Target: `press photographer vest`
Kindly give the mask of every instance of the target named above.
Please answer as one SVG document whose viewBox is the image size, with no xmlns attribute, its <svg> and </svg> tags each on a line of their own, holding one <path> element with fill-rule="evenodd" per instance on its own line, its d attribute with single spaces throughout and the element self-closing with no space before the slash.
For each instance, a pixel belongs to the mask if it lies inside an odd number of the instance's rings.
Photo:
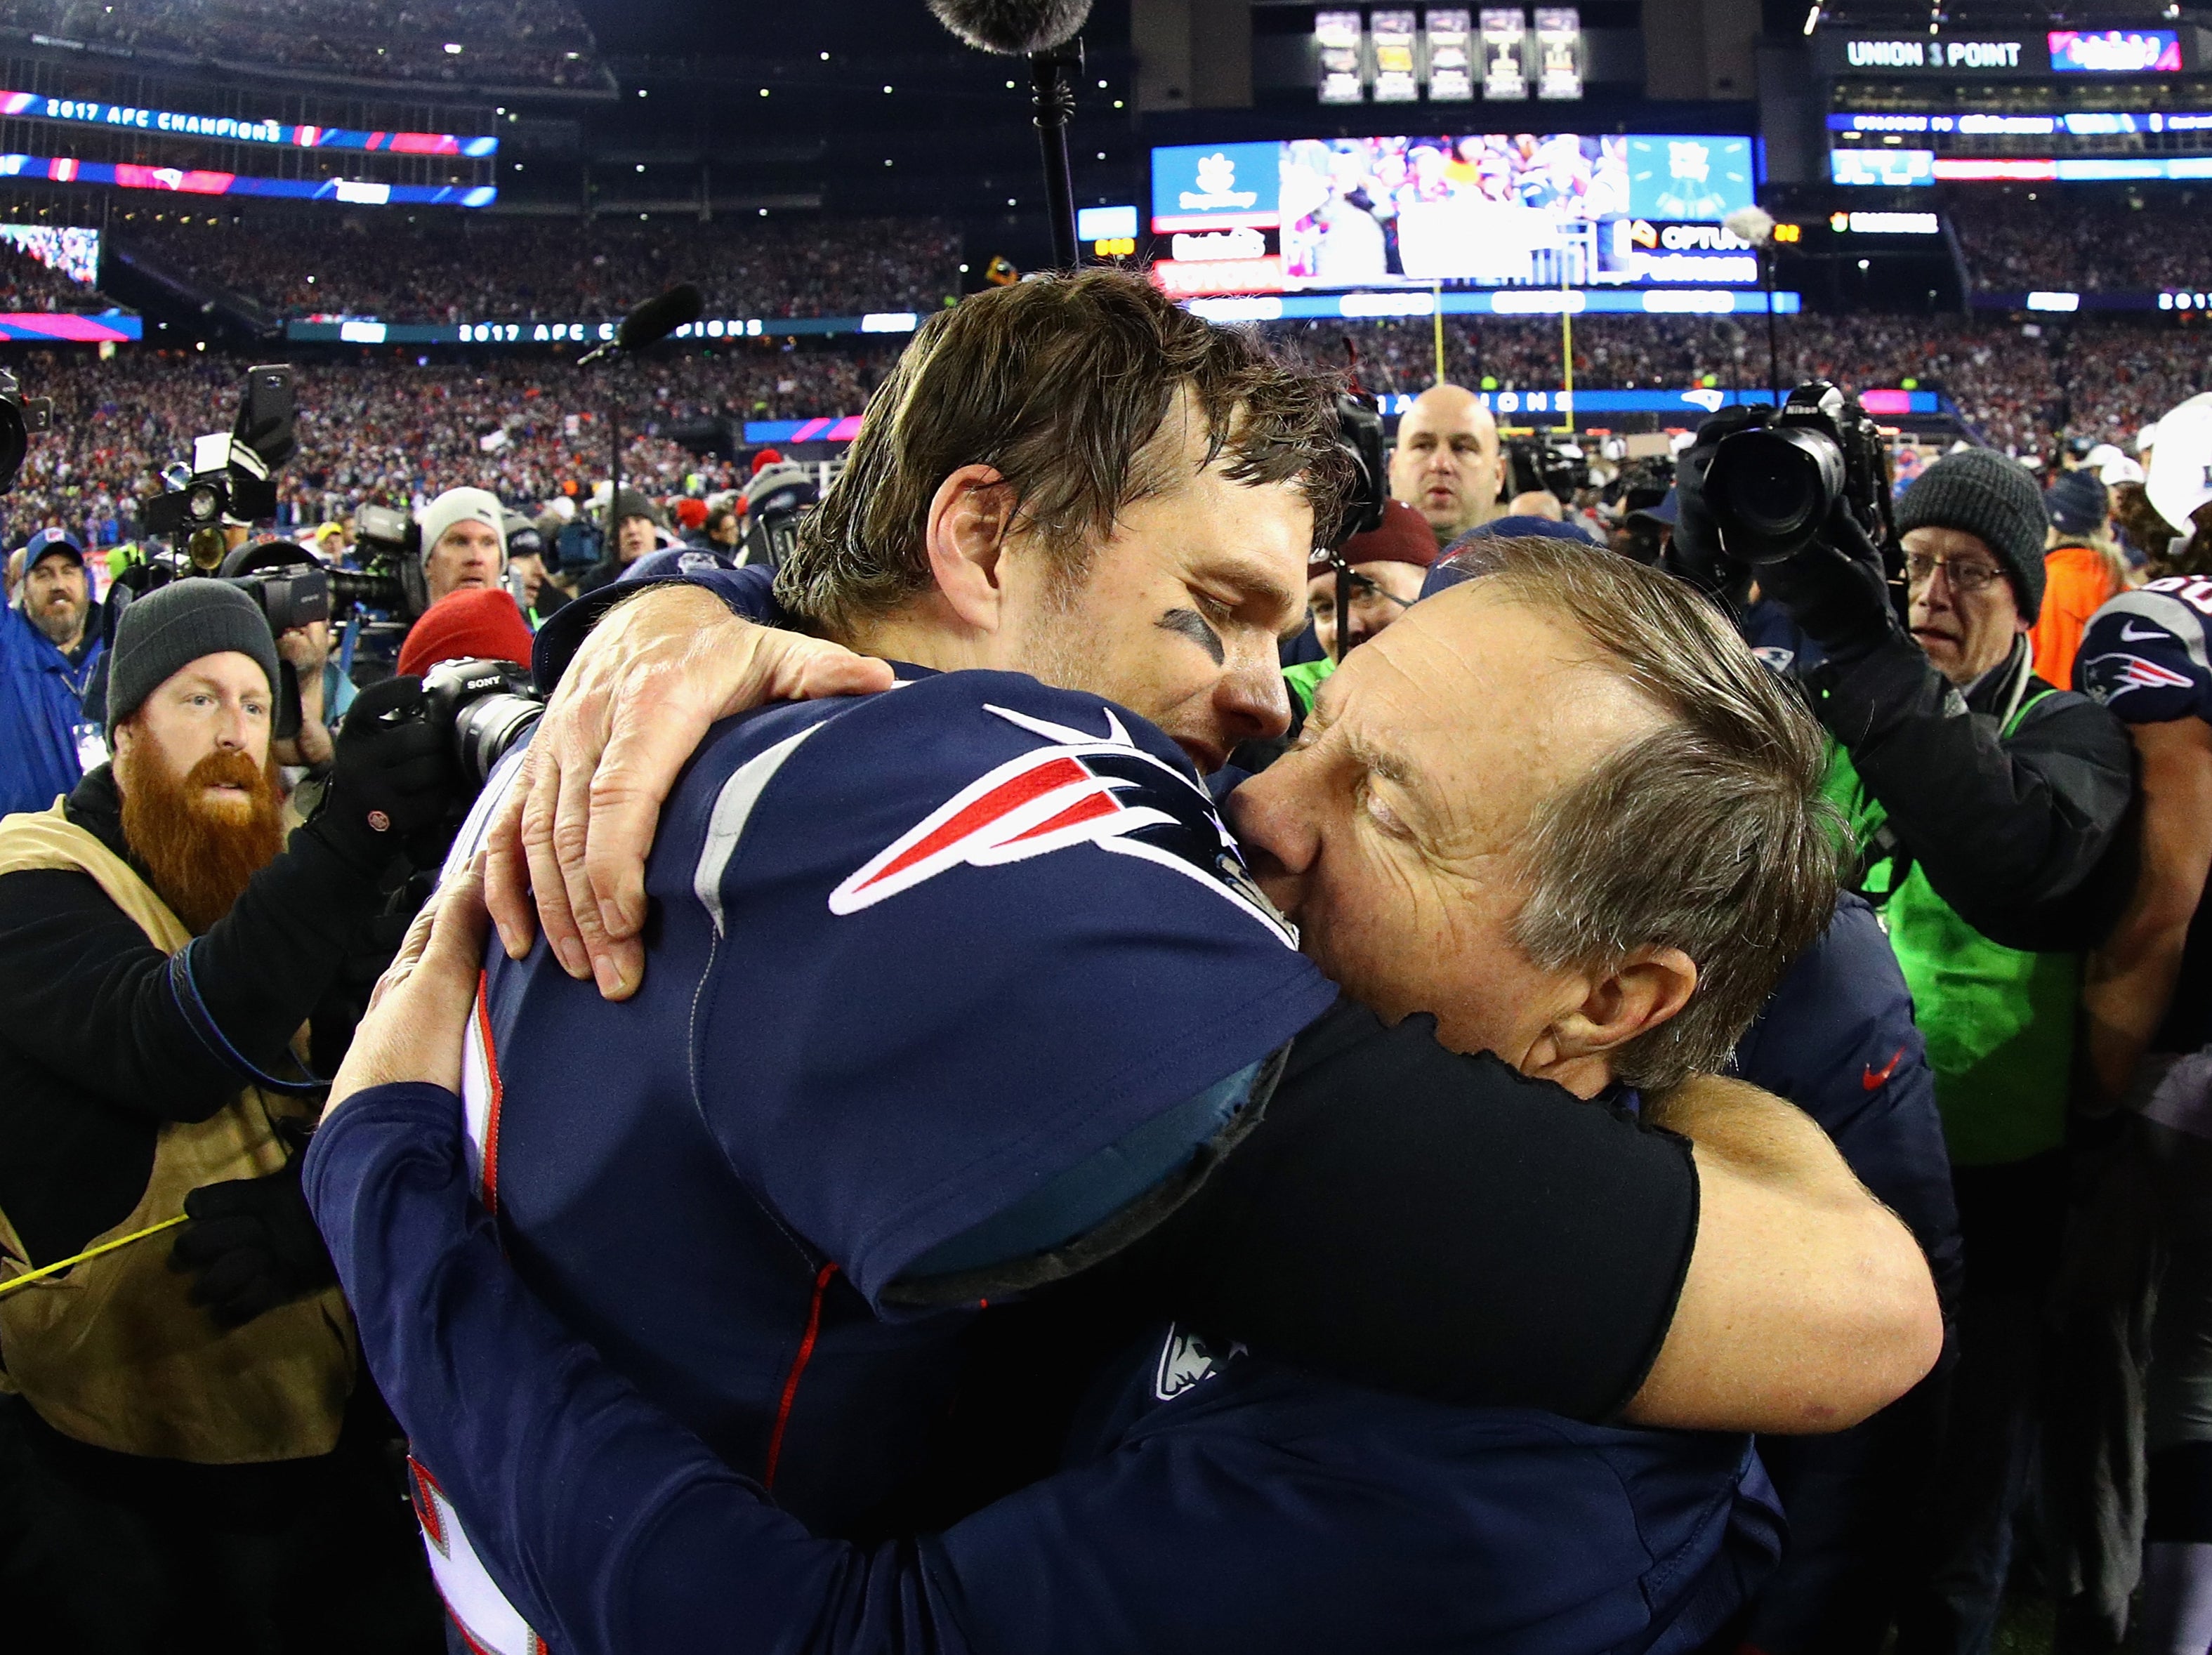
<svg viewBox="0 0 2212 1655">
<path fill-rule="evenodd" d="M 2076 954 L 2033 953 L 2002 947 L 1973 929 L 1942 899 L 1910 854 L 1898 850 L 1868 864 L 1858 883 L 1881 917 L 1911 991 L 1935 1079 L 1936 1097 L 1953 1162 L 1968 1166 L 2009 1163 L 2059 1147 L 2064 1141 L 2081 961 Z M 1868 794 L 1846 750 L 1832 740 L 1825 793 L 1843 812 L 1862 848 L 1881 846 L 1887 810 Z M 2055 691 L 2047 689 L 2026 698 L 2000 734 L 2011 737 L 2033 706 Z"/>
<path fill-rule="evenodd" d="M 241 1328 L 225 1331 L 187 1297 L 192 1277 L 167 1266 L 174 1231 L 165 1231 L 0 1297 L 0 1387 L 21 1393 L 46 1422 L 73 1439 L 113 1452 L 216 1465 L 317 1457 L 334 1449 L 356 1373 L 358 1349 L 350 1315 L 337 1287 L 268 1312 Z M 301 1104 L 249 1087 L 206 1121 L 162 1125 L 148 1184 L 132 1211 L 88 1246 L 131 1234 L 181 1212 L 185 1194 L 202 1185 L 275 1173 L 289 1158 L 275 1123 L 304 1116 Z M 191 935 L 136 873 L 90 833 L 68 821 L 59 803 L 47 811 L 0 819 L 0 875 L 37 869 L 87 873 L 165 955 L 190 943 Z M 11 1222 L 0 1212 L 0 1283 L 35 1268 Z"/>
</svg>

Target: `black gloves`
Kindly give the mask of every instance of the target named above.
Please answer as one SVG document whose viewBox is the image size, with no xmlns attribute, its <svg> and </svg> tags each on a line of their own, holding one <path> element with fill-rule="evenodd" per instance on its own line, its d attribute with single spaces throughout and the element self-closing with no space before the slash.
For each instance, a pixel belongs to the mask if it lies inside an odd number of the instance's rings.
<svg viewBox="0 0 2212 1655">
<path fill-rule="evenodd" d="M 1771 410 L 1762 405 L 1736 406 L 1721 411 L 1700 425 L 1695 443 L 1682 454 L 1675 470 L 1678 518 L 1661 567 L 1724 603 L 1733 617 L 1740 617 L 1747 606 L 1752 570 L 1723 551 L 1717 524 L 1704 497 L 1703 484 L 1718 445 L 1725 437 L 1768 423 Z"/>
<path fill-rule="evenodd" d="M 300 1160 L 296 1155 L 283 1169 L 266 1176 L 204 1185 L 187 1195 L 184 1209 L 191 1219 L 173 1246 L 170 1266 L 198 1275 L 188 1295 L 193 1304 L 204 1306 L 219 1326 L 241 1326 L 271 1308 L 316 1291 L 337 1280 L 335 1271 L 302 1191 Z"/>
<path fill-rule="evenodd" d="M 429 719 L 418 677 L 390 678 L 363 690 L 349 709 L 336 738 L 332 771 L 320 805 L 306 829 L 363 873 L 380 873 L 403 848 L 402 840 L 442 822 L 459 793 L 460 776 L 449 729 Z"/>
<path fill-rule="evenodd" d="M 1829 659 L 1845 666 L 1900 634 L 1880 551 L 1843 502 L 1838 503 L 1821 540 L 1793 557 L 1759 567 L 1758 576 L 1762 592 L 1781 603 L 1806 634 L 1820 644 Z"/>
</svg>

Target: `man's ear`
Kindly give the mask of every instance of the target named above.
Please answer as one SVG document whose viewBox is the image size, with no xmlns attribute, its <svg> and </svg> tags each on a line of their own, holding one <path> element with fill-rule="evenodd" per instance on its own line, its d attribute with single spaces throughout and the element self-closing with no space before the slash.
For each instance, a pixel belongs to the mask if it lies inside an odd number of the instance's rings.
<svg viewBox="0 0 2212 1655">
<path fill-rule="evenodd" d="M 1522 1065 L 1524 1072 L 1555 1081 L 1579 1095 L 1591 1097 L 1613 1079 L 1613 1063 L 1621 1047 L 1678 1015 L 1693 993 L 1699 976 L 1695 964 L 1680 949 L 1665 948 L 1638 951 L 1613 971 L 1586 979 L 1584 996 L 1553 1019 Z"/>
<path fill-rule="evenodd" d="M 926 522 L 926 547 L 938 590 L 961 620 L 981 632 L 995 632 L 1000 622 L 1003 595 L 1000 562 L 1016 508 L 1013 491 L 1002 475 L 986 464 L 969 464 L 956 470 L 943 481 L 933 497 Z"/>
</svg>

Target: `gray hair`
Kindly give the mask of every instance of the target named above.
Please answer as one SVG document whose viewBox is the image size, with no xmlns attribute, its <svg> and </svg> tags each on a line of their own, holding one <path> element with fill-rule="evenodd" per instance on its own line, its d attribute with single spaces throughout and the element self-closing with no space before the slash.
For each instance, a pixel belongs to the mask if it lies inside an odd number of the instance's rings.
<svg viewBox="0 0 2212 1655">
<path fill-rule="evenodd" d="M 1826 754 L 1821 731 L 1791 688 L 1766 670 L 1707 598 L 1673 577 L 1583 544 L 1539 537 L 1474 541 L 1449 561 L 1518 603 L 1570 622 L 1598 648 L 1601 665 L 1633 687 L 1666 718 L 1659 731 L 1626 743 L 1537 808 L 1524 848 L 1530 894 L 1514 924 L 1515 942 L 1542 968 L 1615 970 L 1640 949 L 1678 948 L 1698 967 L 1698 986 L 1678 1015 L 1621 1046 L 1614 1059 L 1620 1080 L 1655 1088 L 1721 1068 L 1791 961 L 1822 933 L 1833 912 L 1844 833 L 1839 816 L 1821 794 Z"/>
</svg>

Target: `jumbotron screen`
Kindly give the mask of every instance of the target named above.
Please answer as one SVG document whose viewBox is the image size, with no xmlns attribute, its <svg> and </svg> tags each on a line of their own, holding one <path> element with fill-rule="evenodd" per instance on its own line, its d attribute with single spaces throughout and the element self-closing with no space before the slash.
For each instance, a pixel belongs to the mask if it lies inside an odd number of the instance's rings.
<svg viewBox="0 0 2212 1655">
<path fill-rule="evenodd" d="M 1753 284 L 1759 278 L 1756 254 L 1719 221 L 1753 200 L 1752 141 L 1743 136 L 1492 134 L 1299 140 L 1154 149 L 1152 230 L 1169 241 L 1153 276 L 1173 296 L 1398 286 L 1564 286 Z"/>
</svg>

